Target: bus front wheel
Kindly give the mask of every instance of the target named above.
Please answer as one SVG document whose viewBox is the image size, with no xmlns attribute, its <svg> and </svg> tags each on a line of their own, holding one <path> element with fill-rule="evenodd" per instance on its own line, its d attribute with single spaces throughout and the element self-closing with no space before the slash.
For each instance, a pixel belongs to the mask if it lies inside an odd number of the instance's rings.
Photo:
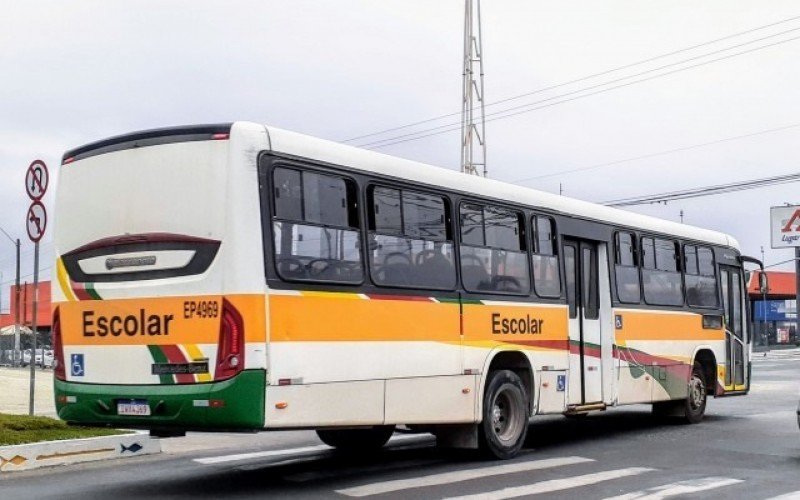
<svg viewBox="0 0 800 500">
<path fill-rule="evenodd" d="M 370 428 L 348 429 L 320 429 L 315 431 L 322 442 L 343 452 L 360 452 L 375 451 L 383 447 L 388 441 L 394 432 L 395 426 L 392 425 L 388 426 L 377 426 Z"/>
<path fill-rule="evenodd" d="M 490 373 L 484 396 L 482 422 L 479 427 L 479 442 L 482 452 L 491 457 L 501 459 L 509 459 L 516 455 L 523 446 L 528 428 L 528 400 L 523 382 L 517 374 L 509 370 L 499 370 Z"/>
</svg>

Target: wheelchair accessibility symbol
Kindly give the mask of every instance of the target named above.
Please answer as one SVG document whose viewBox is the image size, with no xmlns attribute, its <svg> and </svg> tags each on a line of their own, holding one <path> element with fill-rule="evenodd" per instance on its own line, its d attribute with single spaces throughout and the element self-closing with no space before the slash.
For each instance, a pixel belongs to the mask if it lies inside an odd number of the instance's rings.
<svg viewBox="0 0 800 500">
<path fill-rule="evenodd" d="M 75 377 L 80 377 L 84 376 L 84 354 L 72 354 L 70 366 L 71 366 L 71 375 Z"/>
</svg>

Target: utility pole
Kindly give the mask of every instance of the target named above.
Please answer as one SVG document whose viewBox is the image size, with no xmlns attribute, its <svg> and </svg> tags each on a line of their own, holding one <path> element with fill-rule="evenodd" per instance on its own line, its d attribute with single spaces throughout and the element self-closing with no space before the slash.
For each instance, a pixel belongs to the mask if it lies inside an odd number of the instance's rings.
<svg viewBox="0 0 800 500">
<path fill-rule="evenodd" d="M 796 318 L 795 323 L 795 340 L 800 333 L 800 247 L 795 247 L 795 268 L 796 278 L 795 276 L 796 284 L 796 295 L 795 314 Z"/>
<path fill-rule="evenodd" d="M 684 211 L 682 208 L 680 211 L 680 222 L 683 223 L 684 223 Z"/>
<path fill-rule="evenodd" d="M 461 128 L 462 132 L 461 147 L 461 172 L 469 174 L 487 176 L 485 121 L 483 57 L 481 31 L 480 0 L 465 0 L 463 71 Z"/>
<path fill-rule="evenodd" d="M 13 365 L 18 366 L 21 362 L 20 327 L 19 305 L 20 293 L 20 240 L 12 238 L 6 231 L 0 228 L 0 232 L 15 245 L 16 253 L 16 267 L 15 290 L 15 300 L 16 304 L 15 315 L 15 327 L 14 340 Z"/>
<path fill-rule="evenodd" d="M 763 341 L 765 346 L 768 346 L 768 338 L 767 315 L 767 295 L 768 291 L 767 287 L 760 287 L 762 294 L 762 327 Z M 765 257 L 765 253 L 763 245 L 761 247 L 761 261 L 763 264 Z M 761 278 L 763 277 L 759 275 L 759 284 L 767 282 Z M 761 273 L 766 273 L 765 269 L 758 272 Z"/>
</svg>

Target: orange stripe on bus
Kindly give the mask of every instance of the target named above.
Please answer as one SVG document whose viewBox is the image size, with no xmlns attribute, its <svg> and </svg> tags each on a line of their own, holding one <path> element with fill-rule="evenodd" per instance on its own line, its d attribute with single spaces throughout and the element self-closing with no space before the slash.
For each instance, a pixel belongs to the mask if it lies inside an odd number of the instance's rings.
<svg viewBox="0 0 800 500">
<path fill-rule="evenodd" d="M 275 342 L 304 341 L 458 341 L 460 337 L 459 318 L 459 305 L 455 303 L 439 303 L 431 301 L 391 300 L 347 300 L 353 298 L 330 294 L 304 294 L 300 296 L 275 295 L 269 296 L 270 318 L 270 340 Z"/>
<path fill-rule="evenodd" d="M 98 301 L 63 302 L 58 304 L 64 345 L 166 345 L 189 344 L 217 344 L 219 338 L 220 316 L 222 309 L 222 295 L 205 296 L 114 299 Z M 240 312 L 245 324 L 245 342 L 266 342 L 265 295 L 225 295 L 226 299 Z M 202 314 L 197 312 L 199 303 L 204 303 Z M 209 304 L 217 304 L 216 309 L 208 309 Z"/>
<path fill-rule="evenodd" d="M 621 316 L 622 328 L 615 329 L 615 338 L 619 344 L 630 341 L 645 340 L 670 341 L 677 340 L 693 340 L 697 341 L 724 340 L 725 336 L 723 329 L 703 329 L 701 314 L 683 314 L 667 313 L 656 311 L 626 311 L 615 310 L 614 315 Z"/>
</svg>

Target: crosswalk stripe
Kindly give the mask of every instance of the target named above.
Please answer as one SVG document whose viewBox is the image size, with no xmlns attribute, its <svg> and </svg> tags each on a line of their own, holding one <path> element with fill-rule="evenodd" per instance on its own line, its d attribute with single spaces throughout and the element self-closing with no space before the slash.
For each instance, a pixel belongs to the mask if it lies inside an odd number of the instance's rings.
<svg viewBox="0 0 800 500">
<path fill-rule="evenodd" d="M 796 491 L 784 494 L 768 499 L 769 500 L 800 500 L 800 490 L 799 490 L 797 491 Z"/>
<path fill-rule="evenodd" d="M 742 480 L 730 478 L 718 477 L 707 477 L 699 479 L 682 481 L 659 486 L 618 496 L 610 497 L 605 500 L 658 500 L 673 496 L 693 493 L 710 490 L 743 482 Z"/>
<path fill-rule="evenodd" d="M 418 469 L 429 467 L 440 466 L 443 460 L 431 459 L 418 459 L 420 460 L 399 461 L 401 462 L 393 461 L 389 464 L 385 463 L 380 463 L 372 465 L 360 466 L 352 466 L 345 469 L 335 469 L 315 470 L 290 474 L 282 477 L 286 481 L 299 483 L 329 479 L 334 478 L 342 479 L 343 477 L 362 476 L 381 473 L 385 474 L 397 471 Z"/>
<path fill-rule="evenodd" d="M 336 490 L 340 494 L 353 497 L 363 497 L 409 489 L 449 484 L 493 476 L 557 467 L 595 461 L 587 458 L 573 456 L 538 460 L 461 470 L 405 479 L 377 482 L 344 489 Z"/>
<path fill-rule="evenodd" d="M 205 465 L 211 465 L 255 459 L 294 456 L 301 457 L 306 455 L 324 452 L 333 450 L 333 448 L 327 445 L 318 445 L 312 446 L 254 452 L 210 457 L 198 458 L 193 460 L 194 462 Z M 427 442 L 431 439 L 426 436 L 414 435 L 401 435 L 392 437 L 389 442 L 389 446 L 396 444 L 407 444 L 407 442 L 416 442 L 423 443 Z"/>
<path fill-rule="evenodd" d="M 552 492 L 585 486 L 619 478 L 637 475 L 656 470 L 651 468 L 633 467 L 575 476 L 562 479 L 549 480 L 522 486 L 509 487 L 498 490 L 450 498 L 446 500 L 500 500 Z"/>
<path fill-rule="evenodd" d="M 301 455 L 319 452 L 333 449 L 326 445 L 313 446 L 285 449 L 256 452 L 228 455 L 194 459 L 193 461 L 205 465 L 209 465 L 239 461 L 261 458 L 278 457 L 293 455 Z"/>
</svg>

